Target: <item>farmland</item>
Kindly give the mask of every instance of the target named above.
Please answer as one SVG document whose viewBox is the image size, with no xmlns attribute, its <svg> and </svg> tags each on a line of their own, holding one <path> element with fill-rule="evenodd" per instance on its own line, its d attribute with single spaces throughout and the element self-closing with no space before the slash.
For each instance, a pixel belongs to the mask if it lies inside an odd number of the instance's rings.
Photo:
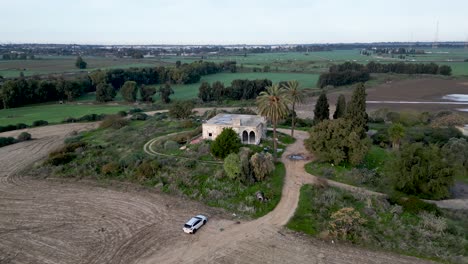
<svg viewBox="0 0 468 264">
<path fill-rule="evenodd" d="M 0 110 L 0 126 L 20 123 L 24 123 L 30 125 L 37 120 L 45 120 L 51 123 L 61 122 L 68 117 L 80 117 L 89 114 L 114 114 L 121 110 L 126 110 L 130 108 L 129 106 L 111 105 L 89 105 L 67 104 L 41 104 L 37 105 L 8 109 Z"/>
</svg>

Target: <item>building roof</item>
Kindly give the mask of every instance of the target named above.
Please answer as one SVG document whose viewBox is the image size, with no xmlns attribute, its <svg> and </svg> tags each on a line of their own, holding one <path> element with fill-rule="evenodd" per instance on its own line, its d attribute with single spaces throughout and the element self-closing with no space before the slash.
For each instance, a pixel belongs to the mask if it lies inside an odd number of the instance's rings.
<svg viewBox="0 0 468 264">
<path fill-rule="evenodd" d="M 236 120 L 240 120 L 240 126 L 256 126 L 260 124 L 261 123 L 265 123 L 265 121 L 263 117 L 256 115 L 250 115 L 230 114 L 219 114 L 214 117 L 210 119 L 205 123 L 208 124 L 218 125 L 231 126 L 236 126 L 234 121 Z"/>
</svg>

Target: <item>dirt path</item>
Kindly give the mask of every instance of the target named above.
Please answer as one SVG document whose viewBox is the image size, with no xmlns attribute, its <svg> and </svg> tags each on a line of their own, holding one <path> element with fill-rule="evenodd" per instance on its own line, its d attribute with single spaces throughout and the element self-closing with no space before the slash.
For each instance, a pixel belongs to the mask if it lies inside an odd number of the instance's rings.
<svg viewBox="0 0 468 264">
<path fill-rule="evenodd" d="M 115 186 L 107 184 L 101 186 L 95 182 L 53 179 L 39 179 L 25 176 L 24 168 L 46 156 L 49 151 L 60 145 L 65 137 L 72 132 L 92 128 L 98 124 L 69 124 L 29 129 L 35 140 L 0 148 L 0 263 L 283 263 L 426 263 L 421 260 L 389 253 L 376 252 L 345 245 L 335 245 L 304 237 L 288 231 L 282 227 L 293 214 L 299 197 L 299 189 L 302 184 L 314 182 L 314 176 L 305 173 L 303 167 L 306 161 L 290 161 L 286 155 L 305 152 L 302 142 L 308 133 L 297 131 L 298 140 L 287 148 L 282 158 L 287 170 L 282 198 L 275 210 L 260 219 L 239 224 L 227 218 L 223 212 L 179 197 L 172 197 L 130 185 L 120 184 Z M 189 217 L 202 211 L 210 217 L 209 223 L 195 235 L 184 235 L 181 230 L 181 224 Z M 16 131 L 7 133 L 13 136 L 21 132 Z"/>
</svg>

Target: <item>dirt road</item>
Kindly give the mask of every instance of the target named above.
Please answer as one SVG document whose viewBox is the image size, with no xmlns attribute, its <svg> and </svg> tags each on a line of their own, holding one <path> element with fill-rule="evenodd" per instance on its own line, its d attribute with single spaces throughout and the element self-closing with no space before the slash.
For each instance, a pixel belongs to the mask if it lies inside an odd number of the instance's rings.
<svg viewBox="0 0 468 264">
<path fill-rule="evenodd" d="M 238 224 L 230 219 L 220 210 L 210 208 L 182 198 L 163 195 L 151 190 L 123 184 L 101 186 L 95 182 L 53 179 L 40 179 L 29 177 L 23 169 L 47 155 L 49 151 L 60 145 L 65 136 L 73 131 L 93 128 L 97 124 L 69 124 L 30 129 L 35 140 L 0 148 L 0 263 L 230 263 L 425 263 L 419 259 L 388 253 L 376 252 L 349 246 L 332 244 L 303 237 L 288 231 L 282 227 L 293 214 L 299 197 L 299 189 L 302 184 L 314 181 L 314 177 L 305 173 L 303 169 L 304 161 L 291 161 L 285 158 L 290 153 L 305 153 L 302 142 L 307 133 L 297 131 L 298 141 L 286 149 L 283 159 L 287 172 L 282 198 L 276 209 L 266 216 L 256 220 Z M 202 212 L 210 217 L 209 223 L 194 236 L 181 233 L 181 225 L 190 216 Z M 21 131 L 7 132 L 14 136 Z"/>
</svg>

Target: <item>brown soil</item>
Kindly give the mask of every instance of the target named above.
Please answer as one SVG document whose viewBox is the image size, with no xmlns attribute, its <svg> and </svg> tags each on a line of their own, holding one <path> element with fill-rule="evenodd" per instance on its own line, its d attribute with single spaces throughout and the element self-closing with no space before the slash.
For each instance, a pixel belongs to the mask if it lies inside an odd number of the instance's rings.
<svg viewBox="0 0 468 264">
<path fill-rule="evenodd" d="M 449 94 L 468 94 L 467 80 L 427 78 L 423 78 L 395 81 L 370 87 L 366 90 L 368 101 L 416 101 L 420 102 L 439 101 L 447 101 L 442 99 L 443 96 Z M 381 108 L 387 108 L 394 111 L 419 111 L 417 112 L 428 111 L 455 110 L 458 108 L 468 108 L 468 105 L 459 105 L 453 104 L 449 105 L 431 104 L 383 104 L 385 103 L 373 104 L 367 104 L 368 112 Z M 334 113 L 334 106 L 340 93 L 344 94 L 348 103 L 351 98 L 352 89 L 342 90 L 330 92 L 327 96 L 330 104 L 330 112 Z M 299 112 L 311 118 L 313 117 L 313 107 L 318 97 L 310 98 L 304 105 L 299 106 Z"/>
<path fill-rule="evenodd" d="M 314 182 L 316 178 L 305 173 L 303 167 L 306 161 L 293 161 L 283 158 L 287 171 L 282 199 L 273 212 L 257 220 L 237 224 L 227 218 L 224 212 L 178 197 L 172 197 L 128 184 L 104 185 L 94 182 L 58 179 L 41 179 L 28 177 L 25 168 L 44 157 L 51 150 L 60 145 L 65 136 L 73 131 L 93 128 L 97 124 L 69 124 L 29 129 L 35 140 L 0 148 L 0 263 L 231 263 L 425 263 L 426 261 L 390 253 L 376 252 L 351 246 L 310 239 L 286 230 L 282 227 L 295 212 L 301 184 Z M 181 229 L 183 222 L 196 213 L 206 213 L 211 219 L 196 235 L 184 235 Z M 306 153 L 302 143 L 307 134 L 297 131 L 298 141 L 286 149 L 283 157 L 297 153 Z M 17 135 L 18 130 L 7 135 Z"/>
</svg>

